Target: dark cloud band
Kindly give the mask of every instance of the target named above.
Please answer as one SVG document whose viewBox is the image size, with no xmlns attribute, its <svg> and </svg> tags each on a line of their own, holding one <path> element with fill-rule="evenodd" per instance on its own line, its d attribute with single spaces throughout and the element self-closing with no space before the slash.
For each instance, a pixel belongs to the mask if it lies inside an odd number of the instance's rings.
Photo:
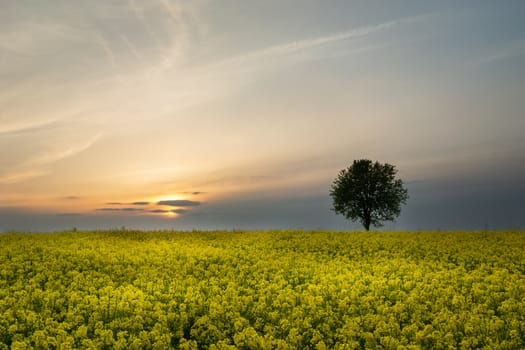
<svg viewBox="0 0 525 350">
<path fill-rule="evenodd" d="M 202 203 L 201 202 L 188 200 L 165 200 L 157 202 L 157 205 L 169 206 L 176 207 L 193 207 L 198 206 Z"/>
<path fill-rule="evenodd" d="M 127 208 L 98 208 L 94 210 L 99 211 L 124 211 L 129 212 L 138 211 L 142 211 L 145 209 L 139 208 L 131 208 L 125 207 Z"/>
<path fill-rule="evenodd" d="M 179 214 L 183 214 L 187 212 L 187 210 L 183 209 L 175 209 L 170 211 L 173 213 Z"/>
<path fill-rule="evenodd" d="M 166 210 L 162 209 L 154 209 L 156 210 L 152 210 L 149 212 L 156 213 L 164 213 L 164 214 L 168 213 L 183 214 L 187 212 L 187 210 L 183 209 Z"/>
</svg>

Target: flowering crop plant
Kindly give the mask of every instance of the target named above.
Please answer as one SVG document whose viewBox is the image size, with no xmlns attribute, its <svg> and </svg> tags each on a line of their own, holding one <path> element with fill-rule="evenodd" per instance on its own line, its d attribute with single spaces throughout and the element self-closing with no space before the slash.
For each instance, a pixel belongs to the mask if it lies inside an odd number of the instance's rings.
<svg viewBox="0 0 525 350">
<path fill-rule="evenodd" d="M 525 233 L 516 231 L 477 232 L 349 232 L 303 231 L 152 232 L 122 230 L 91 232 L 66 232 L 47 234 L 0 234 L 0 349 L 167 349 L 457 349 L 525 349 Z"/>
</svg>

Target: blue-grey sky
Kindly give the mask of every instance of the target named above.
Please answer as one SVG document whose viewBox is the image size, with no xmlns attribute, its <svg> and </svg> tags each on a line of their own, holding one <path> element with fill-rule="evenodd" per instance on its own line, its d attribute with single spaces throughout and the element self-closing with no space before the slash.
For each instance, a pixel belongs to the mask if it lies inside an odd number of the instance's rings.
<svg viewBox="0 0 525 350">
<path fill-rule="evenodd" d="M 172 0 L 14 1 L 0 0 L 0 231 L 21 230 L 103 229 L 122 226 L 149 229 L 299 228 L 352 229 L 360 227 L 332 213 L 328 188 L 338 172 L 356 159 L 365 158 L 395 164 L 411 195 L 397 222 L 386 224 L 386 229 L 433 229 L 512 228 L 525 226 L 525 30 L 523 1 L 339 1 L 299 0 L 274 1 L 210 0 L 178 1 Z"/>
</svg>

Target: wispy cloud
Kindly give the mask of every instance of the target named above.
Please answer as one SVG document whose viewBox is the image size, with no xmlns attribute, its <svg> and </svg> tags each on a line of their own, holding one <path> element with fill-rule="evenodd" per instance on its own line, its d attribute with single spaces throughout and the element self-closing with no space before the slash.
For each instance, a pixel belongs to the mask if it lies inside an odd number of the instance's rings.
<svg viewBox="0 0 525 350">
<path fill-rule="evenodd" d="M 188 200 L 165 200 L 157 202 L 157 205 L 169 206 L 176 207 L 189 207 L 198 206 L 202 203 L 201 202 Z"/>
<path fill-rule="evenodd" d="M 170 95 L 162 96 L 156 96 L 156 106 L 169 105 L 169 110 L 165 114 L 173 113 L 175 109 L 184 109 L 202 103 L 234 94 L 247 84 L 258 79 L 269 70 L 279 69 L 295 62 L 299 58 L 303 61 L 315 60 L 325 57 L 330 57 L 334 55 L 332 45 L 339 44 L 348 46 L 347 50 L 338 51 L 339 56 L 349 56 L 366 51 L 385 48 L 384 44 L 373 45 L 361 43 L 352 47 L 351 39 L 362 38 L 390 30 L 402 25 L 420 21 L 425 18 L 425 14 L 386 22 L 375 25 L 359 27 L 345 31 L 272 45 L 225 58 L 214 62 L 203 64 L 189 64 L 180 71 L 176 71 L 177 80 L 164 81 L 163 71 L 173 68 L 172 65 L 157 66 L 160 79 L 157 83 L 164 87 L 163 91 L 170 91 Z M 169 103 L 162 98 L 168 96 Z M 170 76 L 174 72 L 170 72 L 165 76 Z"/>
<path fill-rule="evenodd" d="M 124 211 L 132 212 L 137 211 L 144 211 L 144 209 L 142 208 L 133 208 L 125 207 L 127 208 L 122 208 L 119 210 Z"/>
<path fill-rule="evenodd" d="M 16 169 L 15 169 L 5 172 L 2 174 L 0 174 L 0 184 L 12 184 L 22 182 L 38 177 L 44 176 L 49 174 L 49 171 L 41 169 L 41 170 Z"/>
<path fill-rule="evenodd" d="M 45 165 L 56 162 L 63 159 L 68 158 L 78 153 L 85 151 L 98 141 L 98 140 L 102 135 L 102 133 L 99 133 L 82 143 L 75 145 L 73 145 L 68 148 L 52 151 L 44 152 L 32 158 L 24 164 L 24 166 Z"/>
<path fill-rule="evenodd" d="M 160 209 L 156 209 L 154 210 L 150 210 L 151 213 L 168 213 L 172 211 L 168 210 Z"/>
<path fill-rule="evenodd" d="M 121 78 L 118 72 L 119 68 L 119 65 L 117 61 L 115 53 L 110 42 L 100 33 L 94 32 L 93 34 L 94 40 L 97 44 L 102 50 L 105 54 L 107 60 L 112 68 L 118 79 L 122 79 Z"/>
<path fill-rule="evenodd" d="M 227 59 L 219 63 L 219 65 L 235 65 L 252 61 L 267 59 L 271 57 L 280 57 L 293 54 L 301 51 L 308 50 L 330 44 L 357 38 L 363 37 L 390 29 L 402 24 L 420 21 L 426 16 L 422 15 L 382 23 L 375 25 L 358 27 L 347 31 L 329 34 L 324 36 L 316 37 L 289 42 L 267 47 Z"/>
<path fill-rule="evenodd" d="M 73 156 L 90 148 L 94 144 L 96 143 L 101 136 L 101 132 L 93 137 L 82 143 L 70 146 L 67 148 L 46 151 L 32 157 L 24 162 L 14 166 L 8 170 L 0 174 L 0 184 L 11 184 L 25 181 L 37 177 L 44 176 L 50 173 L 49 166 L 54 163 Z"/>
<path fill-rule="evenodd" d="M 199 195 L 204 194 L 207 192 L 195 191 L 190 191 L 188 192 L 183 192 L 184 194 Z"/>
<path fill-rule="evenodd" d="M 67 200 L 73 200 L 73 201 L 82 199 L 82 197 L 78 196 L 64 196 L 66 197 L 62 197 L 62 199 Z"/>
<path fill-rule="evenodd" d="M 52 120 L 36 121 L 32 122 L 28 121 L 19 121 L 8 124 L 4 126 L 0 126 L 0 135 L 14 135 L 24 133 L 28 133 L 37 131 L 48 130 L 57 127 L 61 122 L 57 119 L 50 119 Z"/>
<path fill-rule="evenodd" d="M 483 57 L 481 57 L 474 61 L 474 65 L 480 65 L 493 63 L 507 59 L 511 58 L 525 55 L 525 38 L 513 41 L 502 47 L 495 49 L 490 53 Z"/>
<path fill-rule="evenodd" d="M 107 202 L 106 205 L 130 205 L 145 206 L 150 204 L 150 202 L 148 201 L 137 201 L 129 203 L 114 201 L 116 202 Z"/>
<path fill-rule="evenodd" d="M 127 212 L 131 212 L 144 211 L 144 209 L 142 208 L 135 208 L 131 207 L 119 208 L 105 207 L 103 208 L 98 208 L 94 210 L 98 211 L 102 211 L 115 212 L 122 211 Z"/>
<path fill-rule="evenodd" d="M 21 56 L 30 56 L 53 55 L 57 53 L 57 49 L 66 41 L 78 40 L 82 40 L 86 33 L 66 24 L 49 21 L 45 22 L 27 21 L 23 21 L 0 31 L 0 50 L 9 53 Z"/>
<path fill-rule="evenodd" d="M 150 51 L 156 52 L 153 60 L 149 60 L 136 42 L 128 36 L 120 36 L 125 45 L 136 60 L 145 64 L 147 74 L 155 75 L 167 69 L 171 69 L 178 63 L 185 60 L 188 52 L 192 49 L 194 39 L 202 33 L 203 24 L 199 12 L 202 6 L 202 1 L 178 2 L 160 0 L 144 2 L 129 0 L 128 5 L 129 12 L 133 14 L 134 18 L 145 37 L 149 39 Z"/>
<path fill-rule="evenodd" d="M 176 209 L 170 210 L 158 209 L 154 209 L 156 210 L 152 210 L 149 212 L 154 213 L 164 214 L 171 213 L 180 214 L 184 214 L 188 212 L 188 210 L 184 209 Z"/>
<path fill-rule="evenodd" d="M 49 141 L 44 149 L 35 149 L 31 156 L 0 173 L 0 183 L 8 184 L 22 182 L 51 173 L 52 164 L 86 150 L 98 140 L 99 135 L 91 139 L 85 134 L 104 129 L 113 132 L 131 120 L 142 121 L 169 116 L 171 120 L 176 120 L 179 110 L 233 94 L 247 82 L 259 79 L 268 67 L 275 68 L 292 62 L 294 54 L 345 42 L 390 30 L 402 24 L 417 21 L 419 17 L 401 19 L 330 34 L 271 45 L 212 63 L 202 63 L 190 60 L 193 50 L 198 51 L 199 36 L 207 32 L 199 14 L 200 1 L 191 4 L 161 0 L 146 2 L 131 1 L 116 4 L 96 3 L 87 7 L 96 12 L 96 20 L 122 21 L 123 26 L 111 25 L 97 27 L 92 15 L 82 19 L 80 23 L 73 23 L 61 18 L 46 22 L 42 21 L 17 23 L 9 31 L 0 31 L 0 49 L 24 54 L 37 55 L 67 51 L 77 60 L 72 65 L 88 62 L 93 64 L 94 72 L 74 78 L 74 82 L 58 79 L 61 85 L 45 79 L 37 86 L 28 84 L 15 95 L 22 101 L 29 92 L 34 93 L 40 86 L 49 86 L 54 92 L 41 103 L 34 103 L 33 110 L 20 112 L 21 117 L 0 125 L 0 135 L 14 135 L 55 128 L 65 117 L 77 121 L 82 118 L 71 115 L 70 110 L 83 113 L 84 122 L 70 126 L 78 131 L 78 139 L 89 138 L 85 143 L 57 147 Z M 48 101 L 53 101 L 57 111 L 68 109 L 69 116 L 54 118 L 54 109 L 47 106 Z M 34 110 L 43 110 L 39 121 L 33 120 Z M 54 140 L 55 134 L 64 139 L 65 133 L 58 131 L 45 140 Z M 81 98 L 68 108 L 68 102 L 74 100 L 75 91 Z M 95 130 L 84 131 L 83 126 L 96 124 Z M 179 202 L 177 206 L 195 206 L 200 204 L 189 203 Z M 78 49 L 78 42 L 87 43 Z M 100 78 L 101 72 L 109 74 Z M 57 70 L 56 75 L 65 74 Z M 222 52 L 215 52 L 217 58 Z M 164 170 L 157 173 L 167 174 Z M 76 50 L 65 50 L 71 47 Z"/>
</svg>

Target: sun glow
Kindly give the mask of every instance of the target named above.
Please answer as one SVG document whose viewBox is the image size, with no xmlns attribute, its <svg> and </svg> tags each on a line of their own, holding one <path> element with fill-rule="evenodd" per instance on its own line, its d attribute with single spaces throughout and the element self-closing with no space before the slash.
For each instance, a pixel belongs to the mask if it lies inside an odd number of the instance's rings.
<svg viewBox="0 0 525 350">
<path fill-rule="evenodd" d="M 175 213 L 177 212 L 173 211 L 180 208 L 165 204 L 161 204 L 161 202 L 177 201 L 182 200 L 186 200 L 187 197 L 177 194 L 171 194 L 169 195 L 160 195 L 149 198 L 150 203 L 154 204 L 159 208 L 157 214 L 166 218 L 172 218 L 177 217 L 181 214 Z"/>
<path fill-rule="evenodd" d="M 172 195 L 159 195 L 149 198 L 150 203 L 156 204 L 162 201 L 175 200 L 184 200 L 188 198 L 178 194 L 174 194 Z"/>
<path fill-rule="evenodd" d="M 164 215 L 164 216 L 168 217 L 172 218 L 170 217 L 175 217 L 179 215 L 177 214 L 172 211 L 168 211 L 162 215 Z"/>
</svg>

